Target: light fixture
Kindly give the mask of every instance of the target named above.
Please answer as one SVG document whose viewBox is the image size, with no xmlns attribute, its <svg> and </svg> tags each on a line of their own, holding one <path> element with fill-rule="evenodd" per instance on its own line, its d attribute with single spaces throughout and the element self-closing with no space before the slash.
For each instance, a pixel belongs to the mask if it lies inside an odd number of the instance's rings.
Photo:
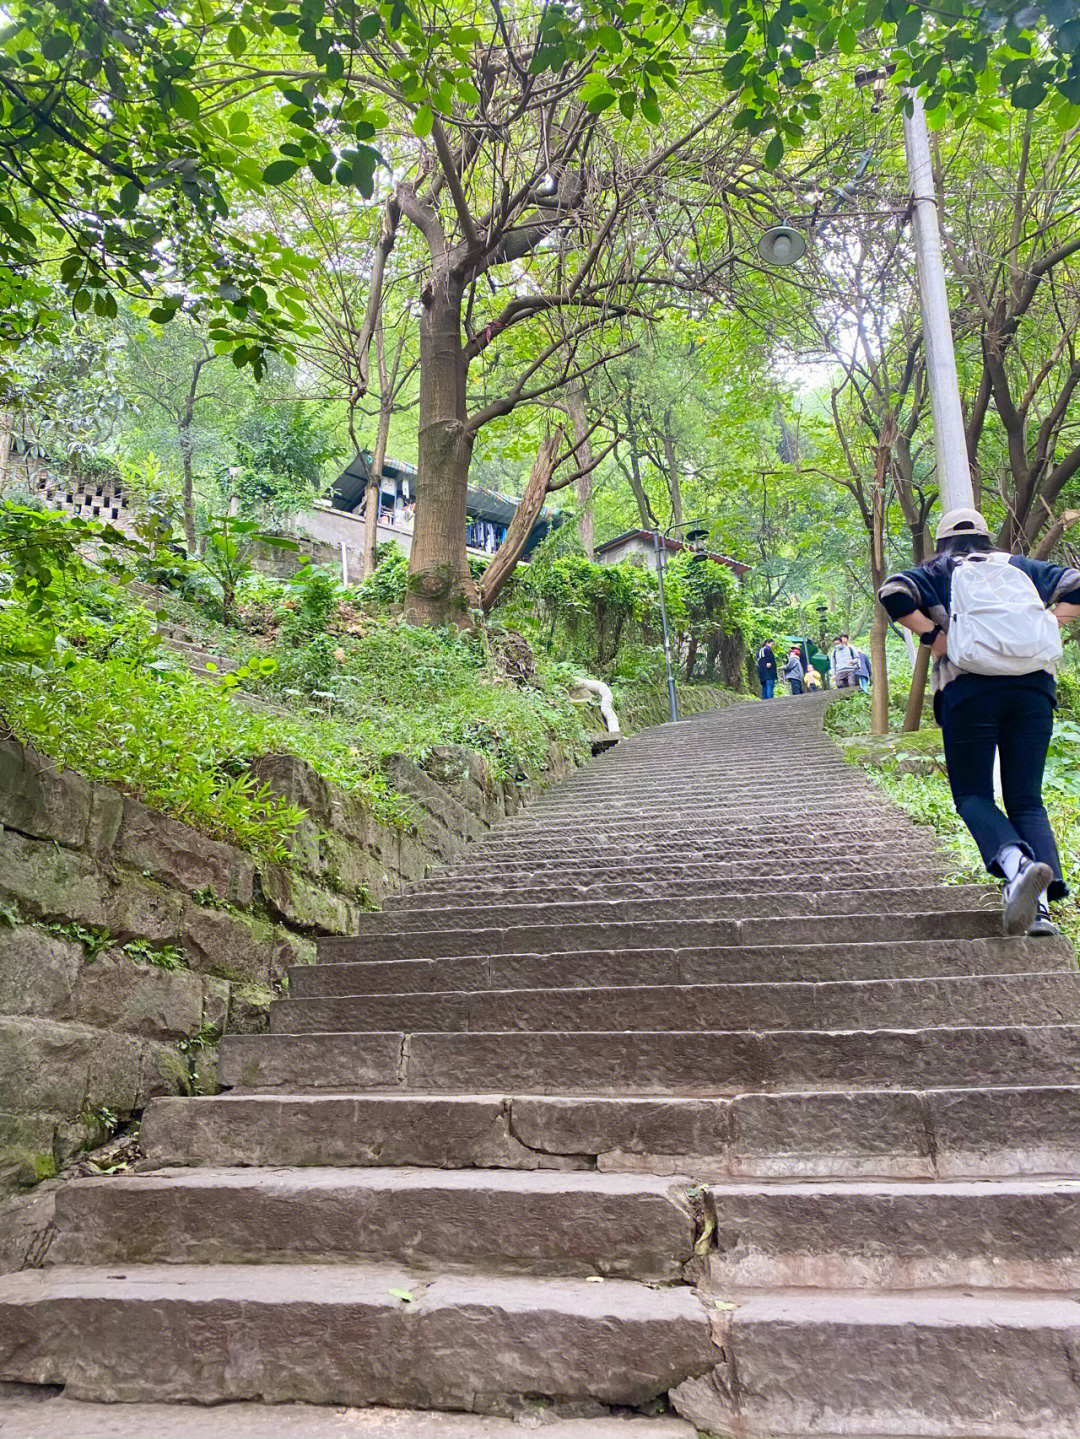
<svg viewBox="0 0 1080 1439">
<path fill-rule="evenodd" d="M 768 264 L 779 267 L 783 267 L 797 262 L 806 253 L 806 238 L 801 232 L 788 225 L 774 226 L 764 233 L 759 241 L 757 248 L 759 256 Z"/>
<path fill-rule="evenodd" d="M 708 536 L 708 530 L 704 528 L 698 528 L 686 532 L 685 538 L 692 551 L 691 563 L 698 563 L 707 561 L 709 557 L 705 547 L 705 542 Z"/>
</svg>

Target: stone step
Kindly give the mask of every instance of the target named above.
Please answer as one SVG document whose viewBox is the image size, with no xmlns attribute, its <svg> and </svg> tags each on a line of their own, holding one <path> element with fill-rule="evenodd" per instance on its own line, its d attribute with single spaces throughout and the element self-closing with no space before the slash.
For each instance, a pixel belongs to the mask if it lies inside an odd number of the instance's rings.
<svg viewBox="0 0 1080 1439">
<path fill-rule="evenodd" d="M 580 923 L 513 925 L 480 929 L 400 930 L 392 933 L 333 936 L 319 940 L 319 958 L 327 964 L 371 959 L 389 960 L 475 955 L 541 953 L 557 944 L 561 953 L 598 948 L 714 947 L 795 943 L 863 943 L 910 940 L 988 938 L 1002 935 L 1001 911 L 959 909 L 925 913 L 855 914 L 790 918 L 700 919 L 664 918 Z"/>
<path fill-rule="evenodd" d="M 647 849 L 664 850 L 687 846 L 720 850 L 729 854 L 747 849 L 798 845 L 804 849 L 831 848 L 834 854 L 858 843 L 879 843 L 887 839 L 921 839 L 911 821 L 893 811 L 875 809 L 840 826 L 832 813 L 799 814 L 791 818 L 775 812 L 759 826 L 736 822 L 733 816 L 745 816 L 746 804 L 737 804 L 691 825 L 681 825 L 674 812 L 664 813 L 651 828 L 634 821 L 625 825 L 604 824 L 599 817 L 587 813 L 588 833 L 575 839 L 575 851 L 585 855 L 595 849 L 609 849 L 616 844 L 629 851 Z M 519 855 L 560 848 L 565 860 L 568 825 L 581 825 L 581 812 L 542 827 L 514 832 L 499 830 L 480 841 L 480 854 L 497 849 L 500 855 Z"/>
<path fill-rule="evenodd" d="M 840 1031 L 776 1030 L 760 1032 L 702 1031 L 445 1033 L 393 1031 L 361 1034 L 337 1033 L 225 1036 L 220 1047 L 220 1078 L 224 1086 L 251 1089 L 290 1087 L 319 1089 L 406 1088 L 423 1092 L 491 1091 L 509 1087 L 556 1094 L 574 1092 L 711 1095 L 758 1089 L 913 1086 L 1072 1084 L 1080 1081 L 1080 1027 L 1073 1025 L 1009 1026 Z"/>
<path fill-rule="evenodd" d="M 715 1235 L 699 1281 L 708 1292 L 725 1295 L 733 1288 L 932 1289 L 947 1286 L 1053 1291 L 1080 1288 L 1080 1179 L 1011 1178 L 995 1180 L 751 1183 L 712 1184 L 707 1191 Z"/>
<path fill-rule="evenodd" d="M 925 859 L 941 863 L 941 854 L 926 837 L 910 834 L 900 839 L 890 836 L 811 843 L 726 843 L 703 838 L 677 845 L 647 844 L 641 846 L 592 844 L 579 847 L 575 839 L 572 854 L 568 855 L 565 831 L 561 848 L 556 842 L 535 852 L 511 852 L 478 843 L 460 869 L 470 874 L 495 874 L 523 871 L 579 875 L 596 869 L 649 870 L 704 865 L 719 873 L 719 866 L 735 860 L 762 873 L 762 867 L 786 865 L 788 853 L 810 866 L 832 867 L 839 862 L 850 867 L 916 867 Z"/>
<path fill-rule="evenodd" d="M 780 1289 L 757 1293 L 728 1293 L 734 1307 L 718 1312 L 713 1321 L 722 1355 L 717 1372 L 688 1381 L 672 1395 L 677 1410 L 706 1431 L 761 1439 L 777 1435 L 954 1436 L 993 1436 L 997 1439 L 1074 1439 L 1078 1431 L 1076 1354 L 1080 1348 L 1080 1305 L 1073 1296 L 951 1291 L 869 1292 Z"/>
<path fill-rule="evenodd" d="M 599 1275 L 662 1282 L 680 1282 L 696 1241 L 695 1216 L 686 1192 L 690 1182 L 643 1175 L 584 1172 L 394 1168 L 371 1169 L 313 1168 L 284 1170 L 220 1168 L 186 1169 L 76 1181 L 58 1189 L 51 1263 L 114 1265 L 278 1262 L 340 1264 L 383 1260 L 429 1268 L 450 1265 L 488 1265 L 496 1256 L 500 1271 L 555 1275 Z"/>
<path fill-rule="evenodd" d="M 632 1281 L 508 1276 L 490 1273 L 443 1275 L 392 1265 L 141 1265 L 101 1268 L 64 1265 L 0 1278 L 0 1380 L 65 1386 L 70 1398 L 118 1402 L 243 1400 L 475 1409 L 504 1407 L 520 1396 L 641 1407 L 716 1362 L 705 1309 L 688 1287 L 652 1288 Z"/>
<path fill-rule="evenodd" d="M 552 988 L 386 994 L 352 994 L 273 1001 L 270 1008 L 270 1028 L 276 1034 L 403 1031 L 478 1032 L 717 1030 L 736 1032 L 797 1028 L 807 1030 L 923 1028 L 937 1026 L 1080 1024 L 1080 974 L 1035 974 L 820 983 L 764 983 Z"/>
<path fill-rule="evenodd" d="M 929 854 L 910 869 L 880 869 L 882 861 L 874 856 L 865 865 L 832 863 L 824 868 L 816 861 L 802 863 L 795 857 L 767 862 L 701 864 L 693 862 L 637 866 L 601 865 L 557 875 L 553 870 L 480 868 L 467 864 L 441 869 L 384 901 L 384 908 L 403 908 L 428 895 L 479 892 L 481 882 L 486 892 L 512 895 L 521 892 L 560 896 L 589 895 L 610 889 L 617 894 L 694 892 L 698 885 L 713 886 L 722 882 L 743 893 L 788 887 L 803 889 L 814 886 L 832 889 L 899 886 L 921 887 L 950 871 L 947 859 Z"/>
<path fill-rule="evenodd" d="M 520 1094 L 503 1091 L 435 1095 L 354 1093 L 228 1094 L 198 1099 L 164 1098 L 151 1101 L 142 1122 L 139 1141 L 154 1165 L 429 1166 L 444 1168 L 578 1168 L 731 1177 L 973 1177 L 1076 1173 L 1080 1166 L 1080 1085 L 1030 1087 L 793 1091 L 706 1098 Z"/>
<path fill-rule="evenodd" d="M 421 904 L 416 897 L 408 907 L 363 914 L 359 920 L 362 934 L 384 934 L 403 929 L 430 930 L 460 928 L 464 915 L 474 927 L 504 927 L 543 921 L 560 929 L 564 923 L 625 922 L 676 914 L 679 919 L 798 917 L 811 915 L 917 913 L 982 909 L 1001 913 L 1000 892 L 989 886 L 924 886 L 913 889 L 899 887 L 851 890 L 775 890 L 758 893 L 718 890 L 714 884 L 683 897 L 676 903 L 651 898 L 594 898 L 515 901 L 510 897 L 497 901 L 486 893 L 475 892 L 443 906 Z"/>
<path fill-rule="evenodd" d="M 419 1410 L 325 1407 L 286 1403 L 269 1406 L 256 1403 L 233 1402 L 216 1406 L 212 1412 L 214 1433 L 233 1439 L 521 1439 L 530 1432 L 513 1418 Z M 144 1439 L 209 1439 L 208 1412 L 204 1405 L 144 1403 L 119 1406 L 76 1401 L 63 1396 L 43 1397 L 18 1394 L 0 1398 L 0 1432 L 18 1439 Z M 539 1403 L 525 1408 L 526 1415 L 535 1414 L 542 1424 L 542 1439 L 695 1439 L 696 1429 L 678 1418 L 631 1416 L 559 1419 L 551 1416 L 550 1406 Z"/>
<path fill-rule="evenodd" d="M 455 897 L 481 897 L 515 903 L 535 895 L 539 901 L 545 898 L 640 897 L 692 895 L 698 888 L 713 890 L 720 884 L 742 894 L 782 891 L 787 888 L 803 891 L 820 887 L 836 891 L 889 887 L 891 883 L 921 888 L 946 883 L 949 871 L 943 862 L 906 856 L 903 868 L 891 872 L 880 869 L 881 860 L 845 870 L 812 866 L 799 869 L 775 866 L 754 873 L 748 866 L 727 874 L 720 865 L 716 869 L 684 863 L 634 867 L 607 864 L 559 876 L 555 869 L 531 870 L 463 869 L 460 874 L 448 877 L 439 870 L 383 901 L 383 908 L 396 910 L 427 902 L 444 907 Z"/>
<path fill-rule="evenodd" d="M 453 990 L 572 988 L 678 984 L 823 982 L 1024 973 L 1076 973 L 1072 946 L 1062 938 L 1031 939 L 998 937 L 980 940 L 930 940 L 845 944 L 584 950 L 570 953 L 448 957 L 439 959 L 344 962 L 297 966 L 289 969 L 290 995 L 296 999 L 338 994 L 413 993 Z"/>
</svg>

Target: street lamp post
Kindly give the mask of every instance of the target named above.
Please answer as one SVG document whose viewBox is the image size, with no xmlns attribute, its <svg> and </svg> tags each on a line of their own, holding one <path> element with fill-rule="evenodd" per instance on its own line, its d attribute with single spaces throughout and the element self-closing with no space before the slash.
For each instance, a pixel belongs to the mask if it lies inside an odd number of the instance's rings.
<svg viewBox="0 0 1080 1439">
<path fill-rule="evenodd" d="M 673 665 L 663 576 L 666 551 L 666 540 L 675 528 L 683 529 L 688 525 L 703 525 L 703 520 L 680 521 L 661 531 L 658 525 L 652 531 L 656 561 L 658 589 L 662 626 L 666 679 L 671 722 L 677 722 L 679 718 Z M 708 532 L 703 530 L 695 533 L 694 539 L 699 539 Z M 704 557 L 703 545 L 700 554 Z"/>
</svg>

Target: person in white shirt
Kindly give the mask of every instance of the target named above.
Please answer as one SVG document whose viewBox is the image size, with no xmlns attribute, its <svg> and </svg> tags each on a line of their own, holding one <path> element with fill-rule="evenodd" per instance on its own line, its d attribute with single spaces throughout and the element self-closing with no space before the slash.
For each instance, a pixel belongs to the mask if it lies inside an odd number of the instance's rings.
<svg viewBox="0 0 1080 1439">
<path fill-rule="evenodd" d="M 833 682 L 838 689 L 851 688 L 858 688 L 859 682 L 858 672 L 859 668 L 858 653 L 850 643 L 847 633 L 836 637 L 830 659 L 830 669 Z"/>
</svg>

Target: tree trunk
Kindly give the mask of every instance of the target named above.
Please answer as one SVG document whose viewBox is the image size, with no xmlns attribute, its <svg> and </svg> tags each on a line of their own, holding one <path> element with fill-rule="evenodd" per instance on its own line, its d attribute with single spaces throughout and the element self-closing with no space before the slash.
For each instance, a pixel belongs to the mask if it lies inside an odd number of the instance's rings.
<svg viewBox="0 0 1080 1439">
<path fill-rule="evenodd" d="M 467 425 L 464 360 L 461 341 L 462 280 L 444 267 L 437 267 L 424 300 L 420 321 L 420 387 L 417 498 L 404 613 L 412 624 L 434 626 L 450 623 L 465 626 L 478 597 L 469 575 L 466 550 L 467 487 L 474 437 Z"/>
<path fill-rule="evenodd" d="M 871 632 L 872 699 L 871 732 L 876 735 L 888 734 L 889 727 L 889 695 L 886 644 L 887 630 L 887 614 L 876 596 L 885 579 L 884 540 L 885 506 L 885 480 L 889 465 L 895 429 L 891 414 L 883 424 L 874 471 L 872 497 L 871 570 L 874 604 Z"/>
<path fill-rule="evenodd" d="M 179 446 L 181 454 L 183 477 L 182 503 L 186 545 L 188 556 L 195 556 L 197 546 L 193 484 L 192 447 L 188 423 L 181 422 L 179 429 Z"/>
<path fill-rule="evenodd" d="M 916 732 L 920 728 L 925 698 L 926 684 L 932 656 L 929 647 L 920 645 L 916 659 L 910 691 L 903 724 L 903 732 L 908 733 Z"/>
<path fill-rule="evenodd" d="M 579 384 L 568 388 L 565 397 L 565 409 L 571 423 L 572 434 L 576 449 L 571 463 L 580 471 L 576 483 L 576 492 L 579 508 L 577 523 L 579 539 L 585 554 L 590 561 L 595 560 L 594 521 L 592 502 L 592 446 L 585 437 L 588 432 L 584 390 Z"/>
<path fill-rule="evenodd" d="M 542 441 L 523 494 L 507 529 L 507 534 L 480 581 L 481 607 L 485 615 L 489 613 L 496 599 L 508 580 L 523 552 L 530 534 L 544 503 L 562 439 L 562 429 L 557 430 Z"/>
<path fill-rule="evenodd" d="M 364 505 L 364 522 L 362 560 L 362 577 L 366 579 L 376 569 L 377 530 L 380 496 L 379 472 L 372 466 L 372 475 L 368 480 L 365 490 Z"/>
</svg>

